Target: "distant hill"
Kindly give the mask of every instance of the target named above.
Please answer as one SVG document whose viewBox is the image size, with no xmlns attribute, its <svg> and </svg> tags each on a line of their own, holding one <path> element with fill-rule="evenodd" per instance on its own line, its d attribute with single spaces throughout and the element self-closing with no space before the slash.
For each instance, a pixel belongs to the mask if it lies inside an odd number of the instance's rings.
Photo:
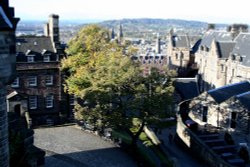
<svg viewBox="0 0 250 167">
<path fill-rule="evenodd" d="M 143 18 L 139 19 L 130 19 L 114 20 L 104 21 L 100 23 L 102 25 L 110 28 L 118 25 L 121 24 L 125 26 L 136 26 L 157 27 L 173 27 L 198 28 L 204 28 L 208 25 L 207 24 L 206 22 L 196 21 L 192 21 L 177 19 L 156 19 Z"/>
<path fill-rule="evenodd" d="M 199 34 L 204 31 L 207 27 L 208 23 L 199 21 L 193 21 L 177 19 L 158 19 L 142 18 L 140 19 L 130 19 L 112 20 L 96 22 L 99 20 L 60 20 L 60 25 L 61 39 L 64 41 L 68 41 L 71 37 L 75 35 L 76 32 L 84 26 L 88 24 L 98 24 L 109 29 L 114 28 L 117 33 L 119 24 L 122 24 L 125 37 L 151 38 L 155 38 L 158 32 L 162 37 L 166 37 L 166 35 L 172 27 L 178 34 L 187 33 L 191 35 L 194 34 Z M 23 20 L 18 23 L 17 29 L 17 34 L 25 34 L 27 35 L 34 34 L 43 35 L 43 26 L 46 21 L 38 20 Z M 216 28 L 220 29 L 223 28 L 225 29 L 227 25 L 225 24 L 216 24 Z"/>
<path fill-rule="evenodd" d="M 200 32 L 204 31 L 207 27 L 208 23 L 206 22 L 197 21 L 193 21 L 177 19 L 158 19 L 142 18 L 140 19 L 132 19 L 112 20 L 104 21 L 99 23 L 100 25 L 110 29 L 113 28 L 117 31 L 117 27 L 121 24 L 122 24 L 124 32 L 125 32 L 125 36 L 135 36 L 141 37 L 143 33 L 143 35 L 148 34 L 156 32 L 162 34 L 160 35 L 165 35 L 172 28 L 173 28 L 178 32 L 188 33 L 193 34 L 197 34 Z M 224 28 L 228 25 L 224 24 L 216 24 L 216 28 Z"/>
</svg>

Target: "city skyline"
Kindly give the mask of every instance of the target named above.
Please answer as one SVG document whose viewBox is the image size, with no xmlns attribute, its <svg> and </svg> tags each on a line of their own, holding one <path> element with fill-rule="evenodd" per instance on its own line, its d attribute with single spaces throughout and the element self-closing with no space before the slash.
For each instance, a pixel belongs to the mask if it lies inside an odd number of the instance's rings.
<svg viewBox="0 0 250 167">
<path fill-rule="evenodd" d="M 244 0 L 238 0 L 237 4 L 229 3 L 225 3 L 225 1 L 210 0 L 209 2 L 202 2 L 198 0 L 192 0 L 186 1 L 182 0 L 168 1 L 163 0 L 145 1 L 140 0 L 136 1 L 130 0 L 125 1 L 105 0 L 107 1 L 95 0 L 90 1 L 84 0 L 70 0 L 72 1 L 64 0 L 25 0 L 25 4 L 23 0 L 10 0 L 10 5 L 15 7 L 16 16 L 21 18 L 23 20 L 46 20 L 48 15 L 52 13 L 60 15 L 60 20 L 89 20 L 96 21 L 117 19 L 130 18 L 150 18 L 173 19 L 179 19 L 203 21 L 213 23 L 243 23 L 250 24 L 250 19 L 244 11 L 248 11 L 248 7 L 245 4 Z"/>
</svg>

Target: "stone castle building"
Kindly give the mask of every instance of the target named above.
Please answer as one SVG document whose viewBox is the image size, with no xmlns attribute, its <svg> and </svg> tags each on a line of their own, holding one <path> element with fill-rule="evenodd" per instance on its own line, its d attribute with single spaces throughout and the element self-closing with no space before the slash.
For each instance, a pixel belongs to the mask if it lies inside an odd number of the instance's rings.
<svg viewBox="0 0 250 167">
<path fill-rule="evenodd" d="M 249 65 L 250 53 L 250 35 L 247 31 L 247 26 L 240 24 L 234 24 L 228 27 L 228 31 L 221 31 L 210 29 L 205 33 L 203 37 L 198 50 L 195 54 L 195 62 L 199 69 L 198 73 L 199 77 L 199 86 L 201 92 L 226 85 L 232 83 L 234 83 L 248 79 L 250 76 L 249 71 L 250 63 Z"/>
<path fill-rule="evenodd" d="M 8 137 L 8 131 L 7 116 L 6 93 L 6 85 L 13 80 L 13 79 L 15 75 L 15 59 L 16 55 L 15 42 L 15 31 L 17 23 L 19 19 L 15 18 L 14 13 L 14 8 L 10 7 L 9 6 L 9 1 L 7 0 L 1 0 L 0 3 L 0 166 L 3 167 L 8 167 L 9 165 L 9 160 Z"/>
<path fill-rule="evenodd" d="M 174 34 L 173 30 L 170 30 L 169 34 L 168 35 L 167 56 L 167 64 L 170 69 L 175 70 L 176 70 L 179 76 L 191 76 L 195 75 L 191 73 L 196 73 L 197 69 L 194 65 L 194 53 L 196 52 L 201 40 L 201 36 L 191 36 L 186 34 L 184 35 L 180 35 Z"/>
<path fill-rule="evenodd" d="M 49 20 L 44 29 L 44 36 L 18 36 L 16 45 L 17 53 L 16 57 L 17 61 L 16 67 L 17 69 L 17 74 L 16 78 L 10 87 L 8 99 L 9 105 L 9 111 L 16 112 L 23 116 L 25 112 L 28 112 L 32 121 L 32 125 L 51 124 L 58 124 L 62 115 L 66 117 L 69 116 L 68 97 L 63 91 L 63 75 L 60 70 L 60 60 L 65 56 L 64 49 L 61 47 L 59 33 L 59 16 L 53 14 L 49 16 Z"/>
</svg>

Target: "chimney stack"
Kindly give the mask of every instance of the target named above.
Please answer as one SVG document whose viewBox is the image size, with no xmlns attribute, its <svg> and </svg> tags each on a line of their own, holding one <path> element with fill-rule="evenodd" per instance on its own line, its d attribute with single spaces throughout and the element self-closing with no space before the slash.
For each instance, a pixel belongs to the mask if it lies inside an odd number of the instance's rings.
<svg viewBox="0 0 250 167">
<path fill-rule="evenodd" d="M 48 24 L 47 22 L 44 26 L 44 35 L 51 38 L 51 40 L 53 43 L 55 51 L 59 48 L 60 48 L 60 42 L 59 25 L 59 16 L 54 14 L 51 14 L 49 17 Z"/>
<path fill-rule="evenodd" d="M 211 23 L 209 23 L 207 27 L 207 31 L 211 30 L 215 30 L 215 24 Z"/>
<path fill-rule="evenodd" d="M 49 36 L 51 37 L 52 41 L 56 43 L 59 42 L 59 16 L 54 14 L 51 14 L 49 17 Z"/>
<path fill-rule="evenodd" d="M 248 32 L 248 25 L 246 24 L 234 24 L 230 25 L 227 29 L 229 33 L 230 31 L 234 39 L 240 32 Z"/>
</svg>

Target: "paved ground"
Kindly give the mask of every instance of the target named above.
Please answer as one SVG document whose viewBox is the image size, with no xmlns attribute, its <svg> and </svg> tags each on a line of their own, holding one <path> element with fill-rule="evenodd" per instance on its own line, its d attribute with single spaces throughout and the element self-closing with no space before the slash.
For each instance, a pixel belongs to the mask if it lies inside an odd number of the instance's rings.
<svg viewBox="0 0 250 167">
<path fill-rule="evenodd" d="M 177 161 L 177 167 L 206 167 L 207 165 L 199 161 L 195 158 L 188 152 L 181 147 L 180 147 L 173 141 L 169 141 L 169 137 L 168 137 L 170 133 L 173 135 L 176 133 L 176 128 L 174 125 L 173 127 L 162 130 L 161 134 L 158 134 L 158 137 L 162 140 L 164 141 L 164 145 L 165 145 L 170 154 L 170 156 L 173 156 Z"/>
<path fill-rule="evenodd" d="M 111 143 L 103 140 L 97 136 L 83 131 L 74 127 L 73 125 L 68 127 L 61 127 L 51 128 L 35 129 L 35 145 L 40 148 L 46 151 L 45 167 L 137 167 L 136 163 L 125 153 Z"/>
</svg>

